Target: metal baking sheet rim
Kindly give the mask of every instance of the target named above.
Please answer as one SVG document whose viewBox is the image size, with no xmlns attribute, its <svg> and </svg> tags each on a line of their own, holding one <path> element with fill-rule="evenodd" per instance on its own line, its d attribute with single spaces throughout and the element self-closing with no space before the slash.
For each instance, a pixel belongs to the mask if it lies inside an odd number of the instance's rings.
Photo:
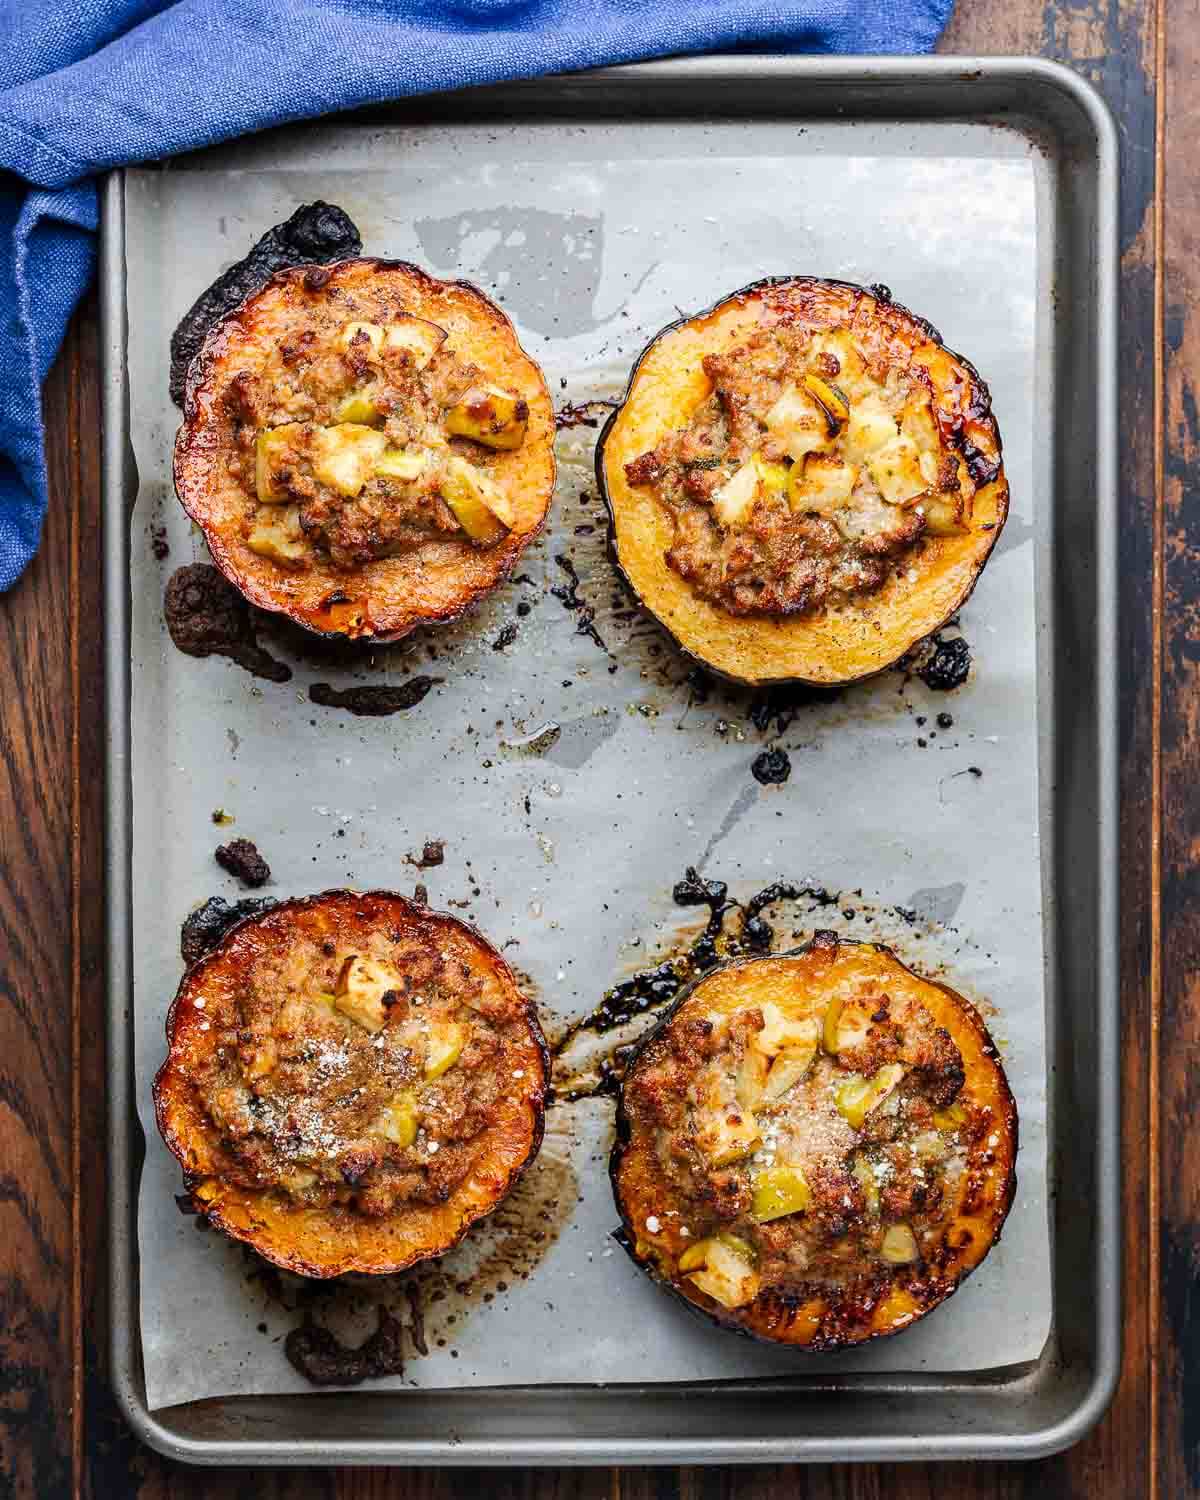
<svg viewBox="0 0 1200 1500">
<path fill-rule="evenodd" d="M 239 1398 L 197 1405 L 240 1407 L 245 1437 L 199 1437 L 171 1425 L 171 1410 L 152 1416 L 144 1403 L 138 1342 L 135 1187 L 142 1146 L 133 1105 L 130 1010 L 132 987 L 131 883 L 129 506 L 137 482 L 128 435 L 123 177 L 111 173 L 104 184 L 100 267 L 103 380 L 103 518 L 107 736 L 106 801 L 110 1372 L 118 1405 L 137 1437 L 169 1457 L 200 1464 L 571 1465 L 1033 1459 L 1059 1451 L 1082 1438 L 1103 1415 L 1115 1392 L 1121 1360 L 1121 1289 L 1117 786 L 1117 389 L 1118 148 L 1114 122 L 1099 92 L 1068 68 L 1037 58 L 771 58 L 711 57 L 632 65 L 568 78 L 594 96 L 606 87 L 650 92 L 672 84 L 696 88 L 746 80 L 775 85 L 838 84 L 876 90 L 890 102 L 897 90 L 986 84 L 1033 95 L 1033 113 L 1050 99 L 1075 111 L 1092 136 L 1095 200 L 1090 231 L 1095 393 L 1095 802 L 1095 1068 L 1093 1326 L 1085 1380 L 1053 1418 L 1020 1433 L 973 1432 L 968 1417 L 953 1431 L 922 1431 L 921 1409 L 940 1395 L 1000 1394 L 996 1384 L 851 1376 L 805 1384 L 805 1395 L 846 1391 L 875 1396 L 891 1417 L 884 1431 L 817 1437 L 785 1432 L 704 1437 L 618 1437 L 620 1404 L 637 1397 L 637 1387 L 621 1386 L 594 1393 L 613 1408 L 612 1435 L 410 1439 L 254 1436 L 254 1409 L 272 1398 Z M 1038 1376 L 1069 1380 L 1069 1361 L 1050 1354 L 1009 1382 L 1003 1399 L 1035 1399 Z M 580 1399 L 580 1388 L 549 1388 L 529 1394 L 540 1403 Z M 737 1401 L 737 1384 L 685 1388 L 693 1396 L 724 1394 Z M 800 1394 L 794 1387 L 755 1380 L 751 1390 L 759 1398 L 770 1388 Z M 320 1401 L 390 1400 L 359 1393 Z M 445 1398 L 405 1396 L 437 1410 Z M 917 113 L 947 113 L 934 98 Z M 664 1407 L 680 1391 L 660 1388 Z M 283 1398 L 311 1412 L 309 1398 Z M 527 99 L 536 84 L 515 85 Z M 921 101 L 910 93 L 904 113 Z"/>
</svg>

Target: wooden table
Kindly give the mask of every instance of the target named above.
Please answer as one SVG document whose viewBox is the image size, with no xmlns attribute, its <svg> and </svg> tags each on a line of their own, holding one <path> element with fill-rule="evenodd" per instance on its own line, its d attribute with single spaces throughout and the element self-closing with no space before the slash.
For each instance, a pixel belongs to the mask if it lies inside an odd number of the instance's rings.
<svg viewBox="0 0 1200 1500">
<path fill-rule="evenodd" d="M 52 497 L 42 550 L 20 585 L 0 600 L 0 1388 L 0 1494 L 48 1500 L 78 1494 L 100 1499 L 401 1500 L 482 1493 L 550 1497 L 809 1497 L 813 1500 L 987 1500 L 1023 1496 L 1060 1500 L 1171 1500 L 1200 1491 L 1200 1153 L 1194 1148 L 1192 1098 L 1200 1099 L 1200 885 L 1191 872 L 1200 837 L 1200 797 L 1189 793 L 1200 735 L 1200 408 L 1190 369 L 1200 371 L 1200 45 L 1200 0 L 1109 0 L 962 0 L 941 47 L 947 52 L 1035 53 L 1067 61 L 1099 85 L 1116 114 L 1122 142 L 1122 703 L 1122 786 L 1125 1181 L 1125 1360 L 1120 1390 L 1106 1420 L 1073 1451 L 1038 1464 L 697 1470 L 473 1471 L 198 1471 L 168 1463 L 140 1446 L 123 1426 L 106 1385 L 103 959 L 101 600 L 98 317 L 94 297 L 77 314 L 45 393 Z"/>
</svg>

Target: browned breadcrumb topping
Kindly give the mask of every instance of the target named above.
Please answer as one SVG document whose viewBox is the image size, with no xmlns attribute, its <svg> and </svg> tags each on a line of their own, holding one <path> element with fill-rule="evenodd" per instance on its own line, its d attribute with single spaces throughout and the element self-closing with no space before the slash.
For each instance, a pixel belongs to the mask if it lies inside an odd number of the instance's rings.
<svg viewBox="0 0 1200 1500">
<path fill-rule="evenodd" d="M 879 589 L 895 571 L 909 567 L 924 538 L 964 530 L 976 486 L 963 459 L 943 437 L 933 411 L 928 375 L 921 365 L 896 363 L 896 353 L 865 355 L 847 327 L 816 331 L 795 320 L 757 331 L 729 353 L 706 355 L 701 362 L 711 388 L 684 427 L 669 433 L 651 450 L 626 465 L 626 477 L 633 486 L 649 486 L 671 517 L 674 535 L 665 560 L 700 595 L 733 615 L 803 613 Z"/>
<path fill-rule="evenodd" d="M 352 953 L 333 941 L 298 937 L 284 951 L 262 950 L 235 987 L 202 987 L 190 1002 L 203 1011 L 213 1044 L 195 1055 L 190 1079 L 218 1138 L 218 1175 L 245 1188 L 281 1190 L 301 1206 L 323 1208 L 335 1203 L 378 1217 L 405 1202 L 436 1204 L 446 1201 L 472 1170 L 500 1098 L 520 1087 L 519 1047 L 525 1032 L 521 1006 L 498 987 L 484 982 L 462 959 L 403 933 L 375 932 Z"/>
<path fill-rule="evenodd" d="M 817 1021 L 780 1032 L 780 1015 L 758 1005 L 723 1016 L 691 1015 L 668 1027 L 625 1085 L 626 1109 L 639 1128 L 648 1129 L 671 1196 L 646 1227 L 653 1234 L 669 1220 L 692 1243 L 696 1285 L 733 1307 L 769 1289 L 798 1300 L 852 1287 L 861 1302 L 863 1285 L 883 1286 L 900 1267 L 918 1261 L 952 1207 L 972 1141 L 991 1128 L 988 1113 L 959 1098 L 964 1082 L 963 1058 L 951 1036 L 915 1001 L 898 1002 L 877 988 L 842 1001 L 833 1022 L 839 1050 L 830 1054 Z M 771 1077 L 781 1059 L 790 1059 L 792 1082 L 773 1098 Z M 717 1243 L 716 1265 L 705 1265 L 704 1247 Z M 740 1289 L 719 1277 L 746 1276 Z"/>
<path fill-rule="evenodd" d="M 260 368 L 240 370 L 229 383 L 223 401 L 236 435 L 235 469 L 248 498 L 243 532 L 250 548 L 292 572 L 319 564 L 353 570 L 441 538 L 466 538 L 478 546 L 491 546 L 511 527 L 511 509 L 488 475 L 495 451 L 520 446 L 529 414 L 527 404 L 493 383 L 503 372 L 487 372 L 457 355 L 441 326 L 409 315 L 398 304 L 389 322 L 354 321 L 343 301 L 310 301 L 302 328 L 288 325 L 274 337 Z"/>
</svg>

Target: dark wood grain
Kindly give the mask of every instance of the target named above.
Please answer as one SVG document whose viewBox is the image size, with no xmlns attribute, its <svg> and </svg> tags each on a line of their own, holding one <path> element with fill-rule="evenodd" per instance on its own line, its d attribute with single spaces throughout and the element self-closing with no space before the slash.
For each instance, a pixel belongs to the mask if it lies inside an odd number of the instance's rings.
<svg viewBox="0 0 1200 1500">
<path fill-rule="evenodd" d="M 1196 777 L 1200 747 L 1200 469 L 1200 213 L 1196 209 L 1200 170 L 1194 149 L 1200 116 L 1194 81 L 1200 58 L 1200 7 L 1192 0 L 1173 11 L 1165 48 L 1166 118 L 1162 163 L 1167 213 L 1164 237 L 1165 284 L 1163 301 L 1165 432 L 1164 473 L 1162 739 L 1162 931 L 1164 955 L 1159 1111 L 1162 1167 L 1159 1237 L 1162 1287 L 1162 1354 L 1158 1363 L 1160 1395 L 1155 1433 L 1161 1495 L 1200 1495 L 1200 1173 L 1185 1141 L 1200 1104 L 1200 1078 L 1195 1067 L 1196 1040 L 1200 1032 L 1200 778 Z"/>
<path fill-rule="evenodd" d="M 1155 191 L 1158 15 L 1150 0 L 1043 4 L 1036 0 L 962 0 L 941 47 L 949 52 L 1033 52 L 1061 58 L 1095 79 L 1115 108 L 1123 136 L 1122 293 L 1122 824 L 1125 885 L 1122 956 L 1127 1035 L 1125 1054 L 1126 1351 L 1123 1381 L 1111 1414 L 1072 1452 L 1041 1464 L 783 1469 L 530 1471 L 198 1471 L 168 1463 L 138 1446 L 120 1422 L 105 1380 L 103 1089 L 102 665 L 95 623 L 100 611 L 98 342 L 94 301 L 78 314 L 45 394 L 53 497 L 43 548 L 25 580 L 0 601 L 0 987 L 0 1493 L 49 1500 L 80 1494 L 110 1500 L 461 1500 L 482 1492 L 503 1500 L 803 1500 L 1135 1500 L 1200 1493 L 1200 1171 L 1192 1163 L 1190 1126 L 1200 1094 L 1192 1066 L 1200 1031 L 1200 924 L 1195 866 L 1200 800 L 1191 790 L 1200 738 L 1200 533 L 1194 518 L 1200 474 L 1200 427 L 1192 372 L 1200 367 L 1200 225 L 1195 74 L 1200 55 L 1198 0 L 1172 10 L 1166 54 L 1166 169 L 1173 209 L 1167 220 L 1167 434 L 1163 708 L 1163 1018 L 1173 1045 L 1162 1054 L 1163 1233 L 1151 1224 L 1152 1156 L 1160 1118 L 1150 1090 L 1156 963 L 1154 908 L 1155 594 Z M 1165 1329 L 1156 1392 L 1151 1391 L 1151 1328 Z"/>
<path fill-rule="evenodd" d="M 73 1149 L 74 944 L 67 940 L 73 918 L 74 778 L 72 768 L 75 709 L 71 596 L 81 514 L 89 507 L 75 502 L 69 448 L 56 444 L 55 483 L 64 499 L 49 516 L 40 553 L 19 586 L 0 599 L 0 807 L 0 1093 L 0 1471 L 23 1495 L 67 1493 L 75 1446 L 73 1377 L 77 1319 L 74 1301 Z M 75 412 L 66 412 L 72 382 L 65 365 L 49 410 L 60 432 L 82 430 Z"/>
</svg>

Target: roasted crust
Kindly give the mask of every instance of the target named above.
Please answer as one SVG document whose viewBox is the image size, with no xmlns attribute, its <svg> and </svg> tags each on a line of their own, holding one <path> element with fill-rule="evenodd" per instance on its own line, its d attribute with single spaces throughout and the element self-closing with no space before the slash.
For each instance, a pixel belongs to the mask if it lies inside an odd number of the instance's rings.
<svg viewBox="0 0 1200 1500">
<path fill-rule="evenodd" d="M 168 1055 L 153 1085 L 156 1119 L 163 1140 L 182 1166 L 186 1188 L 211 1223 L 281 1267 L 309 1277 L 326 1278 L 346 1273 L 389 1274 L 448 1250 L 504 1199 L 537 1153 L 542 1140 L 549 1057 L 535 1008 L 498 952 L 467 922 L 417 905 L 394 893 L 335 891 L 284 901 L 239 923 L 185 973 L 167 1016 Z M 234 985 L 249 972 L 256 951 L 284 949 L 299 931 L 359 935 L 381 927 L 451 951 L 502 996 L 521 1032 L 513 1044 L 523 1077 L 496 1105 L 493 1118 L 478 1138 L 482 1147 L 473 1171 L 442 1203 L 402 1202 L 384 1216 L 368 1217 L 342 1203 L 319 1209 L 306 1207 L 276 1189 L 258 1192 L 221 1176 L 221 1138 L 189 1075 L 195 1058 L 217 1045 L 196 996 Z"/>
<path fill-rule="evenodd" d="M 773 957 L 738 960 L 710 972 L 690 985 L 638 1047 L 626 1070 L 618 1103 L 616 1141 L 610 1160 L 610 1176 L 623 1227 L 617 1236 L 635 1263 L 699 1314 L 734 1332 L 818 1353 L 852 1346 L 901 1332 L 946 1300 L 980 1263 L 999 1237 L 1015 1195 L 1018 1128 L 1016 1106 L 987 1028 L 972 1005 L 949 987 L 914 974 L 884 946 L 853 943 L 824 933 L 805 948 Z M 843 1294 L 789 1293 L 785 1287 L 766 1288 L 745 1306 L 727 1309 L 696 1288 L 678 1268 L 678 1259 L 696 1239 L 680 1236 L 679 1226 L 689 1215 L 672 1212 L 671 1184 L 658 1159 L 652 1131 L 630 1102 L 631 1082 L 660 1058 L 670 1032 L 694 1020 L 714 1003 L 702 993 L 716 978 L 726 994 L 718 1009 L 737 1008 L 727 997 L 744 983 L 761 983 L 764 965 L 794 964 L 798 981 L 822 987 L 846 964 L 916 996 L 952 1038 L 962 1056 L 965 1077 L 959 1098 L 988 1125 L 972 1139 L 952 1210 L 946 1213 L 937 1246 L 915 1266 L 896 1267 L 886 1282 L 876 1276 L 853 1284 Z M 659 1232 L 647 1230 L 648 1216 Z"/>
<path fill-rule="evenodd" d="M 878 673 L 946 623 L 968 599 L 1006 521 L 1009 497 L 998 432 L 987 387 L 970 361 L 946 348 L 934 326 L 890 299 L 883 288 L 868 289 L 843 281 L 803 276 L 766 278 L 731 294 L 706 311 L 666 326 L 644 350 L 632 370 L 625 397 L 603 427 L 596 448 L 596 480 L 610 517 L 610 557 L 626 585 L 686 653 L 723 678 L 751 685 L 788 682 L 843 684 Z M 977 486 L 969 530 L 962 536 L 926 538 L 878 592 L 811 612 L 782 618 L 732 615 L 700 596 L 664 560 L 672 541 L 672 524 L 651 492 L 631 484 L 625 470 L 681 423 L 706 391 L 701 357 L 735 348 L 764 320 L 807 317 L 816 329 L 850 325 L 856 337 L 925 368 L 942 437 L 964 460 Z"/>
<path fill-rule="evenodd" d="M 304 628 L 321 634 L 384 641 L 397 640 L 421 625 L 455 620 L 511 575 L 522 552 L 544 527 L 556 479 L 553 406 L 542 371 L 521 347 L 510 319 L 480 289 L 464 281 L 441 281 L 410 263 L 363 258 L 316 267 L 297 267 L 279 272 L 213 328 L 188 370 L 183 419 L 175 443 L 174 478 L 181 505 L 202 529 L 215 565 L 254 606 L 286 615 Z M 391 306 L 447 329 L 450 345 L 500 379 L 529 406 L 528 429 L 521 447 L 495 455 L 491 471 L 512 499 L 517 523 L 500 541 L 484 549 L 458 539 L 432 542 L 429 547 L 346 571 L 326 564 L 294 575 L 250 550 L 240 532 L 246 491 L 222 469 L 232 445 L 231 425 L 223 410 L 224 395 L 239 369 L 239 352 L 269 332 L 272 311 L 312 296 L 336 297 L 347 302 L 347 317 L 362 316 L 370 298 L 387 298 Z"/>
</svg>

